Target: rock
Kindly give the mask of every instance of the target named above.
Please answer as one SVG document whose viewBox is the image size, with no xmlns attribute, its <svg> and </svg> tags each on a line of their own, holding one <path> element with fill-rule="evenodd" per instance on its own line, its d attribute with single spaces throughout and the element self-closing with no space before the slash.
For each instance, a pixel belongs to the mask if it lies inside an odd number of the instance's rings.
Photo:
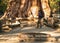
<svg viewBox="0 0 60 43">
<path fill-rule="evenodd" d="M 1 28 L 3 29 L 10 28 L 7 26 L 3 27 Z"/>
<path fill-rule="evenodd" d="M 13 29 L 7 26 L 3 26 L 5 27 L 2 27 L 2 31 L 4 32 L 8 32 L 12 30 Z"/>
<path fill-rule="evenodd" d="M 28 42 L 29 40 L 27 39 L 29 39 L 27 35 L 21 33 L 18 35 L 20 42 Z"/>
<path fill-rule="evenodd" d="M 47 41 L 51 42 L 55 42 L 57 40 L 55 38 L 51 37 L 47 39 L 49 40 Z"/>
<path fill-rule="evenodd" d="M 60 32 L 60 28 L 55 31 Z"/>
</svg>

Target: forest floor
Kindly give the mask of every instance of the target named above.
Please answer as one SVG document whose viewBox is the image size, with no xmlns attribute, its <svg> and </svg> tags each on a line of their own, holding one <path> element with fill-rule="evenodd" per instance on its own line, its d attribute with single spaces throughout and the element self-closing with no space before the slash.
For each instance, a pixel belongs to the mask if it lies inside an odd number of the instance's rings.
<svg viewBox="0 0 60 43">
<path fill-rule="evenodd" d="M 20 43 L 19 40 L 18 36 L 20 33 L 47 33 L 53 36 L 59 36 L 59 38 L 60 38 L 60 32 L 57 32 L 55 29 L 52 29 L 53 28 L 47 27 L 47 26 L 44 26 L 42 28 L 36 28 L 35 26 L 32 26 L 32 27 L 23 27 L 23 28 L 20 28 L 20 27 L 15 27 L 15 28 L 13 28 L 13 30 L 10 31 L 10 32 L 7 32 L 7 33 L 2 33 L 2 34 L 0 34 L 0 43 Z M 59 43 L 60 42 L 60 39 L 59 40 L 58 42 L 49 42 L 47 41 L 47 42 L 41 42 L 41 43 Z M 31 43 L 37 43 L 37 42 L 31 42 Z M 29 42 L 26 42 L 29 43 Z M 24 42 L 24 43 L 26 43 Z M 39 43 L 39 42 L 38 43 Z"/>
<path fill-rule="evenodd" d="M 22 27 L 24 28 L 18 27 L 14 27 L 10 32 L 6 32 L 0 33 L 0 43 L 20 43 L 18 35 L 21 33 L 43 33 L 47 34 L 45 33 L 52 35 L 54 37 L 58 36 L 59 37 L 59 41 L 55 42 L 56 41 L 52 42 L 47 42 L 49 41 L 45 42 L 30 42 L 33 43 L 60 43 L 60 28 L 57 28 L 57 30 L 50 27 L 44 26 L 41 28 L 36 28 L 36 26 L 29 26 L 27 27 Z M 27 43 L 29 43 L 28 41 Z M 24 41 L 24 43 L 25 43 L 25 42 Z"/>
</svg>

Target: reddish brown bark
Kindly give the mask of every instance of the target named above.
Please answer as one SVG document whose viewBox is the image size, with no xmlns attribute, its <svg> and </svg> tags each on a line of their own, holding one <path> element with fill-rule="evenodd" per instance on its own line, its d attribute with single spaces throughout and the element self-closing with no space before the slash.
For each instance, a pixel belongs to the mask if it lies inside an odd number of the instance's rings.
<svg viewBox="0 0 60 43">
<path fill-rule="evenodd" d="M 36 9 L 38 7 L 37 11 L 36 11 L 38 15 L 38 10 L 40 6 L 41 8 L 39 9 L 43 8 L 42 9 L 45 15 L 45 18 L 49 17 L 50 15 L 51 10 L 50 9 L 48 2 L 48 0 L 14 0 L 10 0 L 9 5 L 8 3 L 7 9 L 3 16 L 2 15 L 1 19 L 5 18 L 8 13 L 12 16 L 19 17 L 24 17 L 29 15 L 28 12 L 32 10 L 30 10 L 32 6 L 33 8 L 35 5 Z M 41 1 L 41 3 L 39 2 Z"/>
</svg>

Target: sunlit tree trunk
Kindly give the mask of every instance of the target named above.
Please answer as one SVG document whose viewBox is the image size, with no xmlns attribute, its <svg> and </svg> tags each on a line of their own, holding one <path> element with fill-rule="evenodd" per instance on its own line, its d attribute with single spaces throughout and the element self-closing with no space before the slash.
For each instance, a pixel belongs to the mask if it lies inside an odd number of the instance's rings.
<svg viewBox="0 0 60 43">
<path fill-rule="evenodd" d="M 23 17 L 28 16 L 28 12 L 32 6 L 33 2 L 34 1 L 36 2 L 34 3 L 38 3 L 36 5 L 37 7 L 41 7 L 40 10 L 42 8 L 43 13 L 44 11 L 44 17 L 47 18 L 50 16 L 51 10 L 48 3 L 48 0 L 14 0 L 10 0 L 8 6 L 7 4 L 7 8 L 4 14 L 1 18 L 2 19 L 6 17 L 7 14 L 8 16 L 8 12 L 12 18 L 13 16 L 16 17 Z M 41 3 L 39 2 L 41 1 Z"/>
<path fill-rule="evenodd" d="M 49 1 L 47 0 L 41 0 L 42 6 L 44 12 L 44 16 L 46 20 L 50 15 L 51 11 L 49 4 Z"/>
</svg>

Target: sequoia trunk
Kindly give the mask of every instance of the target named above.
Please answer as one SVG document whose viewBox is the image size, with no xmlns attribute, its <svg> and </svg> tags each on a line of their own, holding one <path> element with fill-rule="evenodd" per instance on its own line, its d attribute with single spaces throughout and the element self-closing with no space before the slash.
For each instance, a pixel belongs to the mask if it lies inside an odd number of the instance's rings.
<svg viewBox="0 0 60 43">
<path fill-rule="evenodd" d="M 28 17 L 29 16 L 29 13 L 28 13 L 30 10 L 32 6 L 37 6 L 39 8 L 39 6 L 42 11 L 44 12 L 44 16 L 46 18 L 50 16 L 50 13 L 51 13 L 51 9 L 50 10 L 49 1 L 48 0 L 10 0 L 9 4 L 8 4 L 7 8 L 3 16 L 1 18 L 2 19 L 5 18 L 8 15 L 9 17 L 23 17 L 24 18 L 24 17 Z M 39 14 L 37 13 L 37 14 Z M 35 3 L 35 4 L 34 3 Z M 36 11 L 37 12 L 37 11 Z M 9 14 L 9 15 L 8 14 Z"/>
</svg>

